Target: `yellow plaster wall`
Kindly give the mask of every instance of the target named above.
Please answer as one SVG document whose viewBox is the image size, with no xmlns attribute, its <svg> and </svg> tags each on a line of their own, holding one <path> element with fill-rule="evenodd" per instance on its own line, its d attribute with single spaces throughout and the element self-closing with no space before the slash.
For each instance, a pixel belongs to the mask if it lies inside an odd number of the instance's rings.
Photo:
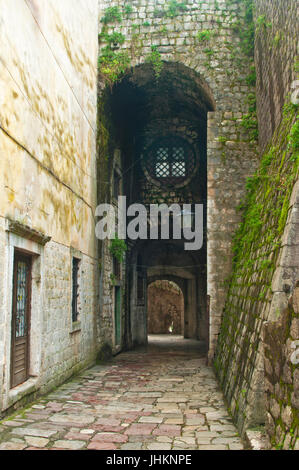
<svg viewBox="0 0 299 470">
<path fill-rule="evenodd" d="M 0 0 L 0 216 L 20 221 L 51 236 L 53 240 L 67 246 L 71 245 L 90 256 L 95 255 L 94 230 L 94 211 L 96 203 L 96 110 L 97 88 L 97 0 L 91 0 L 9 0 Z"/>
</svg>

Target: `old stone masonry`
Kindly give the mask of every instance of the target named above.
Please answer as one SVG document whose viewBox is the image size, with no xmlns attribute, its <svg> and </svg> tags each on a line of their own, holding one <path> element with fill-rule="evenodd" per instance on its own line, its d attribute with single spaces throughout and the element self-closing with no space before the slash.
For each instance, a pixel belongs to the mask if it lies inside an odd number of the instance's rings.
<svg viewBox="0 0 299 470">
<path fill-rule="evenodd" d="M 78 1 L 0 0 L 0 450 L 66 449 L 71 450 L 242 450 L 246 449 L 299 450 L 299 127 L 298 0 L 92 0 Z"/>
</svg>

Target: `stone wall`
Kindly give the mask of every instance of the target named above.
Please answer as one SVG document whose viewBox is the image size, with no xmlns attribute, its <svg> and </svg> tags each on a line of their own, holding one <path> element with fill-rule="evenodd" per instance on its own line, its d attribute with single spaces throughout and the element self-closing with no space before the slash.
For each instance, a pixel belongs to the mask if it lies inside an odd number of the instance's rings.
<svg viewBox="0 0 299 470">
<path fill-rule="evenodd" d="M 286 450 L 293 449 L 299 450 L 299 441 L 298 437 L 299 427 L 298 417 L 299 401 L 299 287 L 299 282 L 297 282 L 293 295 L 290 299 L 288 308 L 282 312 L 278 321 L 266 322 L 264 329 L 265 369 L 266 406 L 267 412 L 267 430 L 273 447 Z"/>
<path fill-rule="evenodd" d="M 126 281 L 126 275 L 124 263 L 120 263 L 120 271 L 118 279 L 115 278 L 114 265 L 113 257 L 110 250 L 111 242 L 108 238 L 103 241 L 99 241 L 100 290 L 99 301 L 99 315 L 97 319 L 97 339 L 100 350 L 108 350 L 113 354 L 117 353 L 124 347 L 125 343 L 124 339 L 126 323 L 125 322 L 126 305 L 124 296 Z M 116 216 L 116 227 L 118 223 L 118 198 L 116 199 L 113 192 L 115 171 L 119 179 L 119 195 L 123 195 L 122 161 L 121 154 L 116 143 L 112 138 L 107 147 L 103 146 L 98 148 L 98 164 L 99 186 L 98 199 L 99 203 L 108 202 L 112 205 Z M 114 290 L 115 286 L 121 287 L 121 336 L 122 340 L 120 345 L 115 344 L 116 333 L 115 314 L 115 305 Z"/>
<path fill-rule="evenodd" d="M 292 290 L 296 279 L 295 275 L 298 270 L 298 242 L 294 239 L 285 244 L 284 229 L 288 230 L 287 217 L 292 211 L 291 196 L 297 177 L 298 164 L 293 151 L 287 144 L 289 136 L 294 125 L 294 111 L 290 111 L 284 118 L 273 139 L 271 147 L 262 159 L 261 166 L 256 175 L 248 183 L 249 192 L 243 206 L 244 220 L 235 238 L 235 261 L 224 312 L 215 366 L 224 390 L 230 404 L 231 411 L 241 430 L 265 422 L 264 375 L 262 332 L 264 322 L 268 321 L 275 313 L 285 307 L 286 299 L 284 289 Z M 289 252 L 289 242 L 295 251 L 292 257 Z M 293 227 L 291 232 L 293 237 L 295 232 Z"/>
<path fill-rule="evenodd" d="M 96 160 L 97 44 L 97 2 L 93 0 L 73 2 L 18 0 L 11 2 L 0 0 L 1 43 L 0 78 L 0 260 L 1 266 L 0 289 L 0 412 L 16 405 L 28 395 L 46 390 L 61 383 L 78 370 L 94 361 L 96 352 L 97 270 L 93 215 L 96 202 Z M 10 389 L 11 330 L 13 266 L 13 257 L 15 248 L 26 250 L 33 255 L 33 266 L 29 380 L 15 389 Z M 80 257 L 80 322 L 75 328 L 72 323 L 71 288 L 72 256 Z M 11 228 L 12 221 L 17 223 L 21 233 L 16 234 Z"/>
<path fill-rule="evenodd" d="M 298 63 L 296 64 L 296 60 L 298 60 L 298 36 L 299 32 L 298 9 L 298 5 L 296 1 L 292 0 L 274 0 L 270 2 L 266 2 L 263 0 L 255 0 L 256 13 L 255 11 L 257 26 L 256 31 L 255 54 L 257 69 L 257 77 L 258 115 L 260 142 L 261 149 L 264 150 L 266 146 L 270 141 L 275 130 L 281 121 L 282 115 L 282 109 L 288 95 L 294 92 L 292 85 L 298 77 Z"/>
<path fill-rule="evenodd" d="M 215 365 L 221 383 L 229 403 L 231 412 L 242 433 L 247 429 L 266 424 L 266 416 L 276 415 L 276 427 L 280 417 L 271 395 L 271 401 L 265 398 L 265 377 L 263 331 L 265 323 L 278 321 L 288 304 L 288 299 L 294 289 L 298 273 L 298 211 L 297 207 L 298 189 L 298 134 L 297 106 L 291 103 L 286 96 L 291 87 L 296 54 L 293 40 L 297 26 L 293 12 L 294 2 L 287 2 L 291 8 L 287 8 L 284 1 L 264 2 L 257 1 L 256 21 L 257 25 L 256 60 L 258 82 L 257 95 L 261 149 L 267 149 L 262 153 L 260 166 L 254 177 L 249 179 L 247 185 L 247 195 L 242 204 L 243 221 L 235 236 L 233 273 L 229 281 L 229 293 L 226 300 Z M 281 446 L 285 437 L 289 445 L 294 445 L 294 436 L 284 423 L 278 442 L 276 437 L 271 441 L 276 445 Z M 279 39 L 277 25 L 278 20 L 288 32 Z M 279 355 L 284 358 L 286 338 L 281 338 Z M 279 60 L 281 68 L 287 73 L 273 72 Z M 275 90 L 269 85 L 272 79 L 277 81 Z M 285 391 L 276 385 L 276 393 L 281 395 Z M 271 324 L 268 331 L 276 331 L 277 326 Z M 277 372 L 278 364 L 271 362 L 271 367 Z M 281 47 L 282 56 L 277 54 L 276 47 Z M 269 358 L 272 353 L 272 343 L 268 347 Z M 281 402 L 284 417 L 289 411 L 284 410 Z M 269 371 L 269 360 L 265 361 Z M 274 120 L 271 125 L 271 112 Z M 277 85 L 281 79 L 281 88 Z M 263 89 L 262 80 L 265 80 Z"/>
<path fill-rule="evenodd" d="M 201 85 L 201 91 L 196 96 L 199 101 L 203 95 L 210 104 L 208 118 L 207 160 L 208 186 L 208 205 L 207 209 L 208 229 L 208 293 L 210 297 L 210 358 L 214 355 L 227 288 L 224 282 L 231 272 L 231 252 L 232 234 L 240 221 L 240 217 L 236 210 L 244 194 L 246 177 L 253 173 L 257 163 L 255 135 L 254 131 L 255 123 L 251 122 L 251 128 L 245 125 L 250 109 L 250 95 L 254 90 L 254 85 L 247 79 L 254 59 L 245 54 L 239 32 L 247 28 L 244 5 L 237 1 L 225 0 L 185 1 L 185 7 L 171 11 L 169 1 L 137 0 L 124 4 L 120 0 L 108 1 L 100 0 L 100 59 L 104 65 L 100 68 L 101 88 L 106 84 L 112 86 L 115 80 L 122 78 L 117 75 L 118 70 L 110 65 L 109 58 L 113 57 L 124 66 L 125 71 L 133 71 L 133 76 L 145 63 L 153 67 L 151 82 L 159 87 L 158 75 L 163 61 L 166 71 L 171 63 L 174 68 L 185 67 L 187 73 L 182 75 L 182 82 L 194 74 Z M 188 84 L 186 88 L 191 95 L 194 88 Z M 163 111 L 164 105 L 157 103 L 156 109 Z M 100 146 L 104 144 L 106 134 L 103 132 Z M 132 108 L 129 102 L 127 110 Z M 132 164 L 127 161 L 127 168 Z"/>
</svg>

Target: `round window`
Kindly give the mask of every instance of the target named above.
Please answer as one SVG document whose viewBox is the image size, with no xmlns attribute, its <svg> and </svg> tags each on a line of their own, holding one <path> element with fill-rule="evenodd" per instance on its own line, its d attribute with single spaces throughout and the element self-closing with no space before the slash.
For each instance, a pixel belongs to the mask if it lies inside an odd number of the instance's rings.
<svg viewBox="0 0 299 470">
<path fill-rule="evenodd" d="M 195 153 L 191 145 L 184 139 L 176 136 L 175 136 L 170 137 L 163 137 L 158 139 L 144 152 L 143 161 L 146 172 L 150 178 L 164 186 L 172 186 L 183 185 L 187 183 L 194 172 L 196 167 L 195 160 Z"/>
</svg>

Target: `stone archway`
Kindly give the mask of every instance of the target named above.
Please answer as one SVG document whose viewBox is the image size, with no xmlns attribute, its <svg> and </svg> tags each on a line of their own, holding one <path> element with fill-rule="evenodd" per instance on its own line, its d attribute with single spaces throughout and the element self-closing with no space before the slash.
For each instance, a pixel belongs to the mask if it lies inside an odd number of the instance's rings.
<svg viewBox="0 0 299 470">
<path fill-rule="evenodd" d="M 147 311 L 148 335 L 157 334 L 168 335 L 170 334 L 183 336 L 184 330 L 184 298 L 183 293 L 177 284 L 172 281 L 164 280 L 159 280 L 149 283 L 147 290 Z"/>
<path fill-rule="evenodd" d="M 147 343 L 146 285 L 147 277 L 152 275 L 154 269 L 159 271 L 155 275 L 161 275 L 168 270 L 167 275 L 177 277 L 183 285 L 186 318 L 183 332 L 185 337 L 200 339 L 206 342 L 208 349 L 207 284 L 206 258 L 207 254 L 207 139 L 208 113 L 216 109 L 212 93 L 207 84 L 198 73 L 180 63 L 165 62 L 159 81 L 154 79 L 152 66 L 148 64 L 138 66 L 125 76 L 106 97 L 106 111 L 111 117 L 111 124 L 114 139 L 110 141 L 111 151 L 114 156 L 110 171 L 115 174 L 115 166 L 119 168 L 122 181 L 122 194 L 127 197 L 127 206 L 140 203 L 149 209 L 152 204 L 177 204 L 181 207 L 185 204 L 202 204 L 204 208 L 204 222 L 203 245 L 194 252 L 185 252 L 183 239 L 169 246 L 163 240 L 149 240 L 136 242 L 128 240 L 126 287 L 125 341 L 128 347 Z M 194 160 L 190 165 L 187 159 L 179 168 L 174 164 L 175 171 L 170 178 L 155 177 L 147 171 L 148 149 L 160 142 L 169 142 L 174 146 L 190 149 L 186 154 L 191 155 Z M 165 259 L 166 250 L 169 254 L 169 259 Z M 114 189 L 113 174 L 111 180 Z M 112 194 L 112 201 L 117 202 Z M 155 171 L 155 165 L 150 168 Z M 187 174 L 187 168 L 192 169 Z"/>
<path fill-rule="evenodd" d="M 107 147 L 113 161 L 110 165 L 110 175 L 116 158 L 122 175 L 122 194 L 127 197 L 127 204 L 144 204 L 147 208 L 153 203 L 204 204 L 204 245 L 196 254 L 191 264 L 182 261 L 178 267 L 189 266 L 193 267 L 194 283 L 190 283 L 189 290 L 191 296 L 195 301 L 196 318 L 201 320 L 192 323 L 192 333 L 206 342 L 212 359 L 216 346 L 226 292 L 224 282 L 231 272 L 231 242 L 234 229 L 239 221 L 239 216 L 236 210 L 243 193 L 243 184 L 253 162 L 243 158 L 241 169 L 239 156 L 244 154 L 245 145 L 232 143 L 227 148 L 219 139 L 223 121 L 229 125 L 229 115 L 223 102 L 217 110 L 214 96 L 209 85 L 198 72 L 182 63 L 165 61 L 159 79 L 155 78 L 153 67 L 149 64 L 138 65 L 126 74 L 110 91 L 106 90 L 104 113 L 109 119 L 109 141 Z M 147 155 L 147 150 L 160 139 L 164 139 L 169 136 L 182 138 L 194 148 L 196 170 L 184 185 L 175 185 L 171 188 L 165 188 L 148 177 L 144 160 Z M 141 299 L 137 298 L 146 281 L 146 272 L 136 272 L 136 243 L 129 241 L 128 246 L 126 285 L 126 312 L 123 313 L 125 326 L 123 332 L 124 343 L 129 347 L 146 342 L 146 293 L 144 292 Z M 222 155 L 229 155 L 229 163 Z M 107 184 L 104 179 L 103 186 Z M 110 180 L 113 186 L 112 176 Z"/>
</svg>

